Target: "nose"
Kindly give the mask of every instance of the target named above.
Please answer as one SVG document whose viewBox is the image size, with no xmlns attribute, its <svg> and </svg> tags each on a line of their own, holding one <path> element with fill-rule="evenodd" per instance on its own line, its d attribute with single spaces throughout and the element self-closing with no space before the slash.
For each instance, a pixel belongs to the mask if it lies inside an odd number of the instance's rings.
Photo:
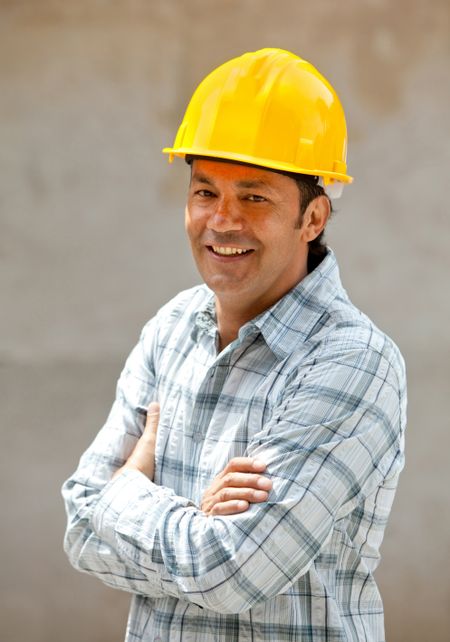
<svg viewBox="0 0 450 642">
<path fill-rule="evenodd" d="M 214 204 L 214 208 L 209 217 L 207 223 L 207 229 L 214 231 L 224 233 L 222 232 L 241 231 L 243 228 L 243 220 L 238 206 L 227 199 L 223 198 L 217 198 Z"/>
</svg>

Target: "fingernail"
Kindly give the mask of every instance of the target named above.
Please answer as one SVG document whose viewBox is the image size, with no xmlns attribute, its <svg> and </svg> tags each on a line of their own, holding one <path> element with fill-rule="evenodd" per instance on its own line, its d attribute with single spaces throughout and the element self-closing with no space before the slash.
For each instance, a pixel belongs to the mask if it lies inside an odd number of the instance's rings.
<svg viewBox="0 0 450 642">
<path fill-rule="evenodd" d="M 254 499 L 258 501 L 262 501 L 266 500 L 268 496 L 267 492 L 263 491 L 254 491 Z"/>
<path fill-rule="evenodd" d="M 252 464 L 254 468 L 259 469 L 264 469 L 266 468 L 266 464 L 261 460 L 254 459 L 253 464 Z"/>
<path fill-rule="evenodd" d="M 269 489 L 272 487 L 272 481 L 267 478 L 261 477 L 257 482 L 257 486 L 260 488 L 268 490 Z"/>
</svg>

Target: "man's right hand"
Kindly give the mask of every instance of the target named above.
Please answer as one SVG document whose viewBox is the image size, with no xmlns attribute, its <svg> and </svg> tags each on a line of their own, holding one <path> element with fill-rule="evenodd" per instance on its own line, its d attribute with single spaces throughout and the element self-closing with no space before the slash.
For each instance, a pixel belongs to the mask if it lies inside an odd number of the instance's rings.
<svg viewBox="0 0 450 642">
<path fill-rule="evenodd" d="M 223 471 L 216 476 L 212 484 L 205 492 L 202 499 L 201 510 L 208 515 L 227 515 L 239 513 L 246 511 L 251 503 L 258 503 L 267 501 L 269 492 L 272 487 L 272 481 L 261 474 L 267 469 L 264 462 L 247 457 L 232 458 Z"/>
<path fill-rule="evenodd" d="M 143 473 L 151 480 L 153 481 L 155 464 L 155 449 L 160 410 L 160 405 L 156 402 L 151 402 L 148 408 L 145 427 L 142 435 L 139 439 L 124 465 L 115 472 L 112 478 L 114 478 L 127 469 L 136 470 Z"/>
</svg>

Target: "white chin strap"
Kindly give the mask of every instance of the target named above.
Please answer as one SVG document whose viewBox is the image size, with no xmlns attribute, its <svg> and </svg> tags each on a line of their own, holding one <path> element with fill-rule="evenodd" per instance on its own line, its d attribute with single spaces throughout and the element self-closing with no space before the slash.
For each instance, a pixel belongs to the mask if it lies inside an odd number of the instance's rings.
<svg viewBox="0 0 450 642">
<path fill-rule="evenodd" d="M 337 181 L 324 185 L 323 177 L 319 177 L 318 185 L 322 187 L 329 198 L 333 200 L 340 198 L 342 195 L 344 187 L 344 182 Z"/>
</svg>

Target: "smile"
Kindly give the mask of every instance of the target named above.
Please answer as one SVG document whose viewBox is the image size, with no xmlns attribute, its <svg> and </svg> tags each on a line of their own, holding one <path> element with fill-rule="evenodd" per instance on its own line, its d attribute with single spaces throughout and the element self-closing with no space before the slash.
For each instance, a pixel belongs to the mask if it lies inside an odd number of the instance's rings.
<svg viewBox="0 0 450 642">
<path fill-rule="evenodd" d="M 225 256 L 232 256 L 246 254 L 252 251 L 251 249 L 245 249 L 233 247 L 213 246 L 208 246 L 208 249 L 212 250 L 213 253 L 218 255 Z"/>
</svg>

